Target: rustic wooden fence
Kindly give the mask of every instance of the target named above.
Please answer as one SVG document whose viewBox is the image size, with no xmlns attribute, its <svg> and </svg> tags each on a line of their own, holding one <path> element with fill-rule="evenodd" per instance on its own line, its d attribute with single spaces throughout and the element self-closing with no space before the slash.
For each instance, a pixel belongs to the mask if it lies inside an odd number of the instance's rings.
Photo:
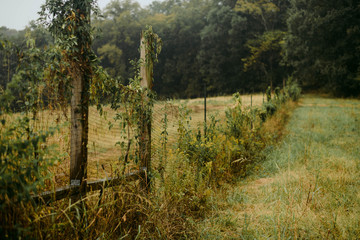
<svg viewBox="0 0 360 240">
<path fill-rule="evenodd" d="M 32 196 L 35 203 L 42 204 L 47 204 L 69 197 L 75 203 L 82 197 L 86 196 L 86 192 L 100 190 L 100 199 L 105 188 L 116 186 L 128 181 L 140 180 L 140 185 L 146 193 L 150 188 L 148 173 L 150 172 L 151 154 L 151 117 L 146 109 L 146 105 L 148 101 L 146 94 L 146 89 L 144 92 L 142 106 L 143 111 L 140 117 L 139 126 L 141 130 L 141 135 L 139 139 L 139 154 L 140 152 L 139 170 L 117 178 L 110 178 L 93 181 L 87 181 L 87 155 L 88 133 L 88 113 L 89 99 L 83 97 L 82 92 L 87 91 L 86 87 L 81 78 L 73 78 L 73 84 L 74 88 L 72 92 L 71 109 L 71 139 L 70 162 L 70 185 L 64 187 L 58 188 L 54 191 L 48 191 Z M 152 86 L 152 70 L 153 62 L 149 57 L 152 45 L 151 40 L 145 39 L 143 32 L 140 44 L 141 48 L 140 57 L 142 61 L 140 68 L 140 74 L 141 80 L 140 84 L 142 88 L 151 90 Z"/>
<path fill-rule="evenodd" d="M 120 185 L 124 183 L 124 181 L 128 182 L 138 180 L 142 181 L 146 183 L 148 182 L 147 170 L 146 168 L 142 168 L 135 172 L 129 173 L 124 176 L 125 177 L 103 179 L 92 181 L 87 182 L 86 190 L 87 192 L 96 191 L 100 190 L 99 200 L 101 200 L 104 189 L 106 188 Z M 33 198 L 34 202 L 38 204 L 46 204 L 66 198 L 74 196 L 78 196 L 80 193 L 80 186 L 73 185 L 69 185 L 64 187 L 58 188 L 54 191 L 47 191 L 37 195 L 34 195 Z"/>
</svg>

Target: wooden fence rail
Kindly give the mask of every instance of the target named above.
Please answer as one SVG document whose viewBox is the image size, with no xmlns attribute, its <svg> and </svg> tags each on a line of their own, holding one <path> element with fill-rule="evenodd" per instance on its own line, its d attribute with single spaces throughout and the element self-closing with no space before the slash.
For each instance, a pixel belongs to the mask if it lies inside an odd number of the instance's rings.
<svg viewBox="0 0 360 240">
<path fill-rule="evenodd" d="M 87 184 L 87 192 L 92 191 L 100 190 L 102 191 L 106 188 L 114 186 L 117 186 L 121 184 L 125 181 L 129 182 L 130 181 L 141 180 L 147 183 L 147 169 L 144 167 L 138 171 L 127 174 L 123 177 L 119 178 L 112 178 L 90 181 Z M 75 196 L 80 194 L 80 186 L 69 185 L 65 187 L 58 188 L 54 191 L 46 191 L 42 193 L 31 196 L 35 203 L 40 204 L 46 204 L 63 199 L 67 197 Z"/>
</svg>

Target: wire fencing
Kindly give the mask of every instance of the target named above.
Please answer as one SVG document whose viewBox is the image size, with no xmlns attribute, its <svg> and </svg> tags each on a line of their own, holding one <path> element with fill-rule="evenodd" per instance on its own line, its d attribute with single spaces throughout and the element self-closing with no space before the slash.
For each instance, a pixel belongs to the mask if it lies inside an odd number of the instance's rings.
<svg viewBox="0 0 360 240">
<path fill-rule="evenodd" d="M 117 176 L 121 168 L 121 173 L 128 173 L 137 168 L 138 159 L 136 134 L 137 126 L 126 127 L 122 122 L 117 119 L 119 113 L 126 111 L 123 109 L 116 111 L 112 109 L 107 105 L 103 105 L 103 114 L 100 114 L 95 106 L 89 107 L 89 129 L 88 152 L 88 181 Z M 154 102 L 152 113 L 152 121 L 151 130 L 152 144 L 151 157 L 154 168 L 161 169 L 161 161 L 165 161 L 164 156 L 176 145 L 178 138 L 179 121 L 187 116 L 188 127 L 193 130 L 198 130 L 203 134 L 204 124 L 204 98 L 196 98 L 198 99 L 176 100 L 158 100 Z M 68 111 L 49 109 L 44 109 L 37 114 L 31 125 L 38 131 L 44 131 L 52 127 L 57 127 L 58 129 L 53 136 L 49 137 L 47 144 L 49 146 L 55 143 L 54 149 L 59 158 L 55 165 L 49 169 L 53 174 L 53 180 L 56 187 L 64 186 L 68 184 L 69 180 L 70 152 L 70 112 Z M 226 96 L 222 97 L 211 97 L 207 99 L 207 117 L 209 118 L 213 115 L 219 120 L 219 124 L 224 124 L 225 113 L 225 109 L 233 106 L 234 102 L 231 96 Z M 259 106 L 262 104 L 263 98 L 261 94 L 252 95 L 252 103 Z M 251 106 L 251 95 L 242 95 L 243 106 Z M 9 120 L 14 119 L 20 115 L 16 113 L 8 116 Z M 128 148 L 130 141 L 130 150 Z"/>
</svg>

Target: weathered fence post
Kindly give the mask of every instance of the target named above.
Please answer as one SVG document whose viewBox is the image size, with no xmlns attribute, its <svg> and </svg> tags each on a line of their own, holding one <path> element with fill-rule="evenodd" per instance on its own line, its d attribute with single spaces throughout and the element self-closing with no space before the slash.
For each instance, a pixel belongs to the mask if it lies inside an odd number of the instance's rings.
<svg viewBox="0 0 360 240">
<path fill-rule="evenodd" d="M 77 42 L 78 51 L 74 51 L 72 57 L 71 76 L 72 80 L 71 113 L 71 135 L 70 158 L 70 186 L 80 186 L 71 193 L 71 197 L 72 203 L 77 202 L 81 197 L 86 195 L 87 175 L 87 155 L 88 133 L 89 98 L 89 87 L 91 76 L 91 67 L 89 57 L 91 54 L 91 38 L 89 30 L 87 28 L 90 24 L 90 4 L 78 0 L 73 2 L 73 8 L 77 13 L 78 20 L 75 35 Z"/>
<path fill-rule="evenodd" d="M 75 202 L 80 199 L 81 195 L 86 195 L 87 161 L 87 153 L 88 131 L 88 104 L 84 91 L 85 79 L 81 75 L 81 73 L 79 73 L 78 77 L 73 76 L 72 83 L 71 111 L 71 135 L 70 158 L 70 186 L 80 186 L 80 192 L 72 194 L 72 202 Z"/>
<path fill-rule="evenodd" d="M 140 72 L 141 80 L 140 84 L 144 91 L 143 99 L 141 108 L 140 131 L 139 150 L 140 168 L 146 168 L 146 176 L 142 184 L 145 189 L 149 192 L 150 186 L 149 179 L 148 175 L 151 169 L 151 112 L 147 105 L 149 104 L 149 100 L 147 94 L 148 91 L 151 91 L 152 87 L 153 71 L 153 62 L 149 55 L 152 51 L 152 46 L 148 39 L 144 38 L 144 31 L 141 35 L 140 50 L 140 57 L 141 61 Z"/>
</svg>

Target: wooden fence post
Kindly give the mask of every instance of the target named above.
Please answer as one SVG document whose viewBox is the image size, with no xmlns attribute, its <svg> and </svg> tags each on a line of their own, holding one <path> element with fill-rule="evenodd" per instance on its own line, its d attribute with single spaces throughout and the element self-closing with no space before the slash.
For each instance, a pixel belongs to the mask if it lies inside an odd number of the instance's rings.
<svg viewBox="0 0 360 240">
<path fill-rule="evenodd" d="M 73 73 L 72 86 L 71 109 L 71 134 L 70 157 L 70 186 L 80 186 L 80 192 L 71 194 L 71 198 L 72 202 L 76 202 L 80 199 L 81 195 L 86 195 L 87 163 L 87 154 L 88 132 L 88 103 L 85 91 L 84 85 L 86 85 L 84 77 L 81 75 L 80 71 L 73 70 L 74 72 L 78 72 L 80 74 L 76 76 Z"/>
<path fill-rule="evenodd" d="M 151 91 L 152 87 L 153 70 L 153 62 L 149 55 L 151 52 L 151 45 L 148 41 L 150 40 L 144 38 L 144 31 L 141 36 L 140 49 L 140 57 L 141 61 L 140 72 L 141 81 L 140 83 L 141 87 L 145 90 L 143 97 L 140 124 L 140 134 L 139 147 L 140 169 L 146 167 L 146 176 L 143 182 L 143 186 L 148 192 L 150 189 L 150 184 L 148 175 L 151 170 L 151 112 L 148 107 L 149 101 L 147 94 L 147 90 Z"/>
<path fill-rule="evenodd" d="M 81 197 L 86 195 L 87 183 L 87 160 L 88 128 L 89 102 L 89 87 L 91 76 L 91 68 L 89 59 L 91 42 L 90 31 L 80 31 L 90 24 L 90 5 L 79 0 L 73 2 L 73 8 L 78 12 L 79 16 L 86 16 L 84 17 L 79 17 L 77 29 L 80 29 L 75 34 L 77 41 L 79 51 L 74 51 L 72 58 L 71 71 L 72 85 L 71 108 L 71 135 L 70 158 L 70 186 L 79 186 L 78 190 L 71 193 L 71 199 L 72 203 L 77 202 Z"/>
</svg>

